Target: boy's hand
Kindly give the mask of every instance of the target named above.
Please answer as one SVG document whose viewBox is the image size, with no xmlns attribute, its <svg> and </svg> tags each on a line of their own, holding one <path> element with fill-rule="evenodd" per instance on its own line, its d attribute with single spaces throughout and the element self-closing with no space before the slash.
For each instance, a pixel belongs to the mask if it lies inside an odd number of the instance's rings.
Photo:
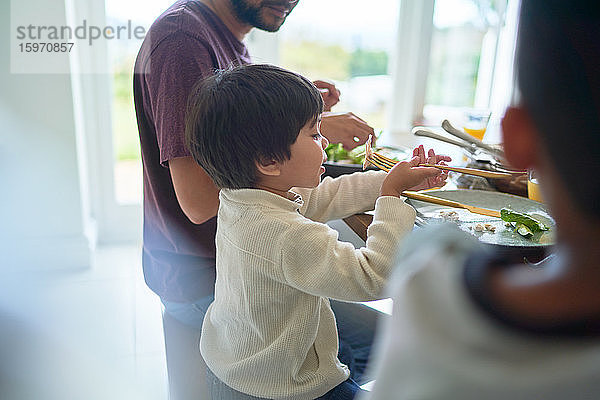
<svg viewBox="0 0 600 400">
<path fill-rule="evenodd" d="M 419 167 L 421 160 L 419 156 L 415 156 L 409 161 L 398 162 L 388 173 L 382 184 L 381 191 L 381 196 L 392 196 L 399 197 L 404 190 L 415 189 L 424 182 L 432 178 L 436 181 L 443 172 L 439 169 L 431 167 Z"/>
<path fill-rule="evenodd" d="M 419 164 L 434 164 L 447 165 L 446 162 L 452 161 L 451 157 L 444 155 L 436 155 L 433 149 L 429 149 L 427 158 L 425 155 L 425 150 L 422 144 L 413 150 L 413 157 L 419 157 Z M 429 178 L 425 180 L 411 189 L 416 191 L 436 187 L 440 187 L 444 185 L 448 176 L 448 171 L 441 171 L 441 173 L 436 177 Z"/>
</svg>

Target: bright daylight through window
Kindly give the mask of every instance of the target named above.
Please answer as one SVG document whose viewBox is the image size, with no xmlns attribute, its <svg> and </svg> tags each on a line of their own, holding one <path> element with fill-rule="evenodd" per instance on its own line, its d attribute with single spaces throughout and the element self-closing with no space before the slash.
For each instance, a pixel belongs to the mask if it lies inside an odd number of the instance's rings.
<svg viewBox="0 0 600 400">
<path fill-rule="evenodd" d="M 112 85 L 112 114 L 114 166 L 115 195 L 118 203 L 140 203 L 142 198 L 142 177 L 140 148 L 133 99 L 132 79 L 133 67 L 141 41 L 118 40 L 109 43 L 109 60 L 113 74 Z M 142 26 L 148 30 L 155 18 L 173 3 L 173 0 L 106 0 L 106 22 L 117 25 L 130 20 L 137 26 Z"/>
<path fill-rule="evenodd" d="M 399 0 L 374 0 L 367 2 L 360 0 L 302 0 L 281 29 L 279 56 L 281 65 L 305 75 L 312 79 L 328 79 L 334 81 L 342 93 L 341 103 L 335 107 L 334 111 L 352 111 L 377 129 L 383 129 L 385 125 L 386 108 L 391 94 L 391 79 L 389 66 L 394 49 L 399 7 Z"/>
<path fill-rule="evenodd" d="M 424 116 L 425 122 L 437 124 L 450 115 L 456 114 L 466 108 L 483 110 L 490 108 L 490 99 L 498 53 L 500 34 L 505 22 L 508 0 L 436 0 L 435 5 L 429 67 L 426 84 Z"/>
</svg>

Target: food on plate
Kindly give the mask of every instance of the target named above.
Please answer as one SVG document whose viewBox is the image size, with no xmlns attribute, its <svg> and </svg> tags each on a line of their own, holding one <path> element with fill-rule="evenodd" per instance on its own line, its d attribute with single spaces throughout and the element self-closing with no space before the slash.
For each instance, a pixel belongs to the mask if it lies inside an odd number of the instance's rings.
<svg viewBox="0 0 600 400">
<path fill-rule="evenodd" d="M 504 208 L 500 210 L 501 212 L 501 219 L 507 223 L 507 227 L 514 225 L 515 231 L 520 235 L 526 238 L 532 238 L 535 233 L 549 230 L 548 226 L 529 215 L 517 212 L 507 208 Z"/>
<path fill-rule="evenodd" d="M 533 236 L 533 233 L 531 229 L 525 225 L 521 223 L 517 223 L 515 227 L 515 229 L 517 232 L 519 234 L 524 237 L 529 238 Z"/>
<path fill-rule="evenodd" d="M 529 215 L 517 212 L 512 210 L 508 208 L 502 208 L 500 211 L 501 215 L 501 219 L 506 222 L 513 222 L 517 224 L 521 224 L 525 226 L 533 233 L 550 230 L 544 223 L 543 223 L 535 219 Z"/>
<path fill-rule="evenodd" d="M 441 210 L 439 213 L 442 218 L 449 221 L 458 221 L 459 217 L 459 214 L 455 211 L 447 211 Z"/>
<path fill-rule="evenodd" d="M 488 223 L 481 224 L 483 223 L 478 223 L 470 228 L 477 232 L 486 232 L 495 233 L 497 228 L 493 225 Z"/>
<path fill-rule="evenodd" d="M 325 150 L 327 155 L 328 161 L 345 163 L 350 164 L 362 164 L 364 160 L 365 150 L 365 146 L 363 145 L 359 146 L 352 150 L 348 151 L 343 147 L 341 143 L 336 143 L 334 144 L 329 144 Z"/>
<path fill-rule="evenodd" d="M 493 225 L 486 223 L 484 226 L 485 230 L 491 232 L 491 233 L 495 233 L 496 229 L 497 228 Z"/>
</svg>

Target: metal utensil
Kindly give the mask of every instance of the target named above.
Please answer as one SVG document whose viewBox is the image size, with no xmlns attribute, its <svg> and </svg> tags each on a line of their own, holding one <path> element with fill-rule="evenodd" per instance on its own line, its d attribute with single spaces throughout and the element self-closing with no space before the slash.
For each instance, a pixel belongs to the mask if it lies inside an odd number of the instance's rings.
<svg viewBox="0 0 600 400">
<path fill-rule="evenodd" d="M 490 165 L 499 172 L 516 173 L 526 173 L 526 171 L 518 171 L 512 170 L 502 163 L 503 159 L 497 152 L 492 153 L 482 148 L 478 148 L 475 144 L 465 142 L 461 140 L 459 141 L 431 131 L 423 129 L 416 129 L 412 132 L 415 136 L 426 137 L 454 145 L 460 147 L 468 152 L 468 155 L 470 159 L 476 162 Z M 501 157 L 501 161 L 497 159 Z"/>
<path fill-rule="evenodd" d="M 496 159 L 504 157 L 499 156 L 497 152 L 491 152 L 483 148 L 478 148 L 475 144 L 446 137 L 446 136 L 423 129 L 417 129 L 413 131 L 414 136 L 426 137 L 454 145 L 467 151 L 469 157 L 473 160 L 489 164 L 495 167 L 502 164 Z"/>
<path fill-rule="evenodd" d="M 460 141 L 450 138 L 444 136 L 433 132 L 421 129 L 417 129 L 412 133 L 416 136 L 427 137 L 434 139 L 454 145 L 462 148 L 468 151 L 472 154 L 476 154 L 476 149 L 475 145 L 470 144 L 463 141 Z"/>
<path fill-rule="evenodd" d="M 447 119 L 442 122 L 442 128 L 447 132 L 465 141 L 474 145 L 479 148 L 483 149 L 491 153 L 504 158 L 504 152 L 501 150 L 482 142 L 482 141 L 477 139 L 470 135 L 453 127 Z"/>
</svg>

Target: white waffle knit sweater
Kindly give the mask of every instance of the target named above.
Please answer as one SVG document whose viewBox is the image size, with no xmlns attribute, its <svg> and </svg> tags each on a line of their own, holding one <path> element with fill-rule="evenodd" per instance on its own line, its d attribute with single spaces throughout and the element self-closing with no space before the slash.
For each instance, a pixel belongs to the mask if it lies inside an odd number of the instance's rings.
<svg viewBox="0 0 600 400">
<path fill-rule="evenodd" d="M 201 334 L 201 353 L 212 372 L 227 385 L 241 392 L 263 398 L 284 399 L 313 399 L 324 394 L 348 378 L 350 370 L 337 359 L 338 339 L 335 319 L 328 298 L 345 301 L 367 301 L 381 298 L 382 290 L 389 276 L 398 242 L 414 226 L 415 210 L 399 198 L 388 196 L 377 198 L 386 173 L 366 172 L 344 176 L 336 179 L 326 178 L 316 189 L 294 189 L 298 195 L 295 201 L 259 189 L 221 190 L 216 234 L 217 272 L 215 299 L 206 313 Z M 338 233 L 322 222 L 342 218 L 374 207 L 376 212 L 369 228 L 366 247 L 355 249 L 352 244 L 338 241 Z"/>
</svg>

